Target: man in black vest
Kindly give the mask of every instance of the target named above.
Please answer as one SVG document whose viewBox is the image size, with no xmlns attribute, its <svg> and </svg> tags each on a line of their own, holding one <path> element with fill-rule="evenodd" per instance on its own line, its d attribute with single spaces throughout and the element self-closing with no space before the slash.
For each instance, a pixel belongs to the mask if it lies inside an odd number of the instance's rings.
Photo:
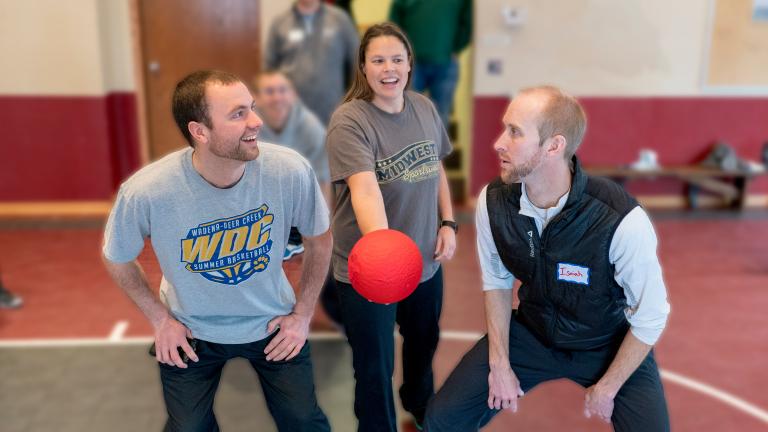
<svg viewBox="0 0 768 432">
<path fill-rule="evenodd" d="M 425 426 L 428 431 L 472 431 L 486 425 L 501 408 L 516 412 L 518 398 L 541 382 L 567 377 L 586 388 L 584 414 L 612 422 L 616 431 L 669 431 L 669 421 L 664 392 L 652 350 L 666 324 L 669 306 L 656 252 L 657 239 L 649 218 L 637 202 L 618 185 L 606 179 L 590 177 L 583 172 L 575 153 L 586 131 L 586 116 L 576 99 L 553 87 L 538 87 L 522 90 L 511 102 L 502 121 L 505 129 L 494 145 L 500 159 L 501 177 L 482 190 L 478 199 L 476 217 L 478 252 L 481 264 L 488 333 L 465 356 L 429 405 Z M 521 280 L 518 311 L 512 310 L 512 289 L 514 279 Z"/>
</svg>

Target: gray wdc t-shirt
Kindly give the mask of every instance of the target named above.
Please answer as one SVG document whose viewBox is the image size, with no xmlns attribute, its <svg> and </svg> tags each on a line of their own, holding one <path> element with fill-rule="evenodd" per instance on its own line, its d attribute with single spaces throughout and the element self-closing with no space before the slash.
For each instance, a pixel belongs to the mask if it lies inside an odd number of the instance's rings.
<svg viewBox="0 0 768 432">
<path fill-rule="evenodd" d="M 159 296 L 173 315 L 191 330 L 194 337 L 211 342 L 231 344 L 252 342 L 268 336 L 267 323 L 274 317 L 291 313 L 296 298 L 282 267 L 282 258 L 291 225 L 307 236 L 315 236 L 327 231 L 329 223 L 327 207 L 309 163 L 294 151 L 277 145 L 259 142 L 259 158 L 247 163 L 244 175 L 238 183 L 227 189 L 216 188 L 203 179 L 192 165 L 192 148 L 187 148 L 173 153 L 137 172 L 122 185 L 105 228 L 103 254 L 110 261 L 122 263 L 133 261 L 143 249 L 145 238 L 149 237 L 163 274 Z"/>
<path fill-rule="evenodd" d="M 354 100 L 344 104 L 333 114 L 326 143 L 335 197 L 335 211 L 332 224 L 334 239 L 333 266 L 335 279 L 349 283 L 347 262 L 350 251 L 361 235 L 352 206 L 350 191 L 345 179 L 358 172 L 373 171 L 376 175 L 383 199 L 389 227 L 403 232 L 413 239 L 419 247 L 423 260 L 422 282 L 432 277 L 440 265 L 434 259 L 439 218 L 438 195 L 440 161 L 451 152 L 451 146 L 446 131 L 431 101 L 418 93 L 406 91 L 403 111 L 393 114 L 383 111 L 370 102 Z"/>
</svg>

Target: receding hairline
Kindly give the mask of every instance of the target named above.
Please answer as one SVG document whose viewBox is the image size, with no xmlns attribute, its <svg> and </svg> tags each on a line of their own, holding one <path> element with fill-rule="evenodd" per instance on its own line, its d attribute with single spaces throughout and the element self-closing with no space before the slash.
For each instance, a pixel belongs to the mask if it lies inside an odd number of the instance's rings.
<svg viewBox="0 0 768 432">
<path fill-rule="evenodd" d="M 566 140 L 567 145 L 566 152 L 566 157 L 572 156 L 581 145 L 586 131 L 587 123 L 586 111 L 576 98 L 558 87 L 550 85 L 542 85 L 520 89 L 518 96 L 533 98 L 540 101 L 538 105 L 537 120 L 540 135 L 546 136 L 562 135 Z"/>
<path fill-rule="evenodd" d="M 510 108 L 512 103 L 517 100 L 518 101 L 525 99 L 538 101 L 532 108 L 535 109 L 535 125 L 537 129 L 541 126 L 543 120 L 543 116 L 553 97 L 552 93 L 544 91 L 540 91 L 536 88 L 532 87 L 521 90 L 513 96 L 507 109 L 502 120 L 505 125 L 513 125 L 519 127 L 522 125 L 518 124 L 514 124 L 505 121 L 506 116 L 506 112 Z"/>
<path fill-rule="evenodd" d="M 558 89 L 547 86 L 540 86 L 538 87 L 529 87 L 520 90 L 513 100 L 520 97 L 529 98 L 534 98 L 540 102 L 536 107 L 538 111 L 537 114 L 538 119 L 541 120 L 540 116 L 544 113 L 554 99 L 560 95 L 566 95 Z"/>
</svg>

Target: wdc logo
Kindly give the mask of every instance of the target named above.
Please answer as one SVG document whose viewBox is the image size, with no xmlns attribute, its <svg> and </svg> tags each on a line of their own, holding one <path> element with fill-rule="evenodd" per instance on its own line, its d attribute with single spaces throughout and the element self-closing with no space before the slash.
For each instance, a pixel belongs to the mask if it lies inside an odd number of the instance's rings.
<svg viewBox="0 0 768 432">
<path fill-rule="evenodd" d="M 224 284 L 236 285 L 258 272 L 264 271 L 268 266 L 270 259 L 269 255 L 273 242 L 270 237 L 274 215 L 268 212 L 268 205 L 264 204 L 257 208 L 237 216 L 207 222 L 189 230 L 187 237 L 181 240 L 181 261 L 187 263 L 186 270 L 199 274 L 211 281 Z"/>
</svg>

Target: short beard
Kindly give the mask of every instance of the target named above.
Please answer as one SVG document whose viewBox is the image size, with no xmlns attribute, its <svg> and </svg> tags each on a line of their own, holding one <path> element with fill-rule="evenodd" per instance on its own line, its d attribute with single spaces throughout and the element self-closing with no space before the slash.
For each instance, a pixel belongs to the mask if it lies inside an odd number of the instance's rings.
<svg viewBox="0 0 768 432">
<path fill-rule="evenodd" d="M 541 145 L 536 153 L 531 158 L 519 165 L 513 166 L 509 168 L 503 169 L 500 175 L 502 181 L 506 184 L 518 183 L 522 181 L 523 178 L 529 176 L 541 163 L 543 159 L 543 153 Z"/>
<path fill-rule="evenodd" d="M 249 152 L 243 148 L 239 140 L 238 141 L 237 145 L 229 150 L 225 150 L 220 146 L 218 142 L 214 142 L 210 147 L 210 152 L 219 157 L 233 160 L 246 162 L 254 160 L 258 157 L 259 153 L 258 145 L 253 152 Z"/>
</svg>

